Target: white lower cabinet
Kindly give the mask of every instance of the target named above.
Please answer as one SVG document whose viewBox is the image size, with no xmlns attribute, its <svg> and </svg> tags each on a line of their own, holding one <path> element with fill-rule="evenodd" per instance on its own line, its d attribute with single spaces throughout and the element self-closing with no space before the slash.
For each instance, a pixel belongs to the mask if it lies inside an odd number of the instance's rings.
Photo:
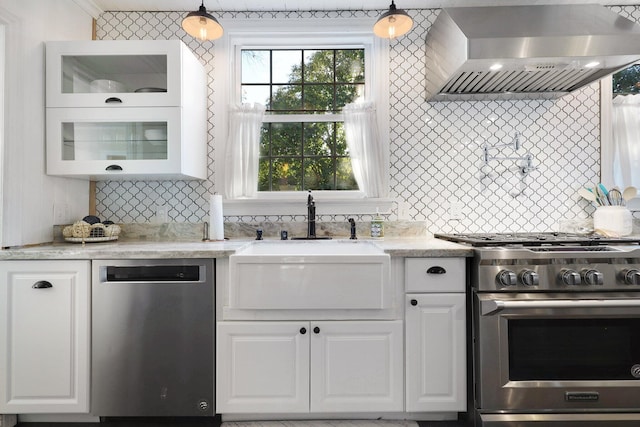
<svg viewBox="0 0 640 427">
<path fill-rule="evenodd" d="M 0 261 L 0 413 L 89 413 L 89 388 L 90 302 L 89 261 Z"/>
<path fill-rule="evenodd" d="M 403 368 L 402 321 L 253 321 L 249 322 L 218 322 L 217 327 L 217 413 L 270 413 L 403 411 Z"/>
<path fill-rule="evenodd" d="M 406 408 L 407 412 L 452 411 L 465 411 L 467 399 L 466 394 L 465 293 L 454 293 L 446 294 L 434 293 L 432 294 L 408 294 L 406 304 Z"/>
</svg>

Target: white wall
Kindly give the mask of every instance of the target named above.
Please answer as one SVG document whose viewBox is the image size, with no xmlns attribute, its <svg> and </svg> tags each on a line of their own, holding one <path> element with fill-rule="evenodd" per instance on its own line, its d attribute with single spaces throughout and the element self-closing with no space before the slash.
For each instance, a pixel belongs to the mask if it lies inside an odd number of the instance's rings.
<svg viewBox="0 0 640 427">
<path fill-rule="evenodd" d="M 57 178 L 45 175 L 44 42 L 52 40 L 92 39 L 92 17 L 72 0 L 0 0 L 0 25 L 4 25 L 6 38 L 5 53 L 6 78 L 4 106 L 4 129 L 0 129 L 4 137 L 4 146 L 2 152 L 2 218 L 1 243 L 2 247 L 50 242 L 53 238 L 54 204 L 67 205 L 71 219 L 81 218 L 88 213 L 89 195 L 89 182 L 85 181 Z"/>
</svg>

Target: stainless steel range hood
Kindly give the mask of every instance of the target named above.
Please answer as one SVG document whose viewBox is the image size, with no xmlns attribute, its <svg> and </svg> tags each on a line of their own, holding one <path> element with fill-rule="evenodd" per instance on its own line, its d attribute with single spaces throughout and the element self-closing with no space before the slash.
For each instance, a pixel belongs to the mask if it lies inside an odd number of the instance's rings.
<svg viewBox="0 0 640 427">
<path fill-rule="evenodd" d="M 523 99 L 556 98 L 586 85 L 640 60 L 640 26 L 603 6 L 595 4 L 577 5 L 548 5 L 444 8 L 426 35 L 426 89 L 428 101 L 479 99 Z"/>
</svg>

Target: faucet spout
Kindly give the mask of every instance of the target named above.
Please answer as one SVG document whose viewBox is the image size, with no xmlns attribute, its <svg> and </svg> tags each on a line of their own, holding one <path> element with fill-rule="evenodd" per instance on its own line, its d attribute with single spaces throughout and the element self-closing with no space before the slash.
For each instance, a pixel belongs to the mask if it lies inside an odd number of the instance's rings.
<svg viewBox="0 0 640 427">
<path fill-rule="evenodd" d="M 308 225 L 307 230 L 307 238 L 316 238 L 316 229 L 315 225 L 316 213 L 315 202 L 311 193 L 310 189 L 308 193 L 307 204 L 307 209 L 308 213 L 307 218 Z"/>
</svg>

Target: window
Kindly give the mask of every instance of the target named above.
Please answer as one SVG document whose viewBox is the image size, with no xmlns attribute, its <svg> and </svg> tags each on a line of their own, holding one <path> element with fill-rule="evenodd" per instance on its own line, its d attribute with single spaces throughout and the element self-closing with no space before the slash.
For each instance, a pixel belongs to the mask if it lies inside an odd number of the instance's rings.
<svg viewBox="0 0 640 427">
<path fill-rule="evenodd" d="M 640 186 L 640 148 L 637 143 L 640 133 L 640 65 L 633 65 L 601 81 L 601 109 L 602 121 L 601 126 L 602 138 L 601 163 L 602 181 L 611 186 L 615 185 L 621 188 L 629 186 Z M 632 209 L 637 210 L 640 206 L 634 203 Z"/>
<path fill-rule="evenodd" d="M 369 213 L 390 208 L 393 199 L 367 197 L 356 187 L 344 134 L 342 107 L 359 97 L 374 103 L 381 141 L 385 147 L 384 160 L 385 170 L 378 174 L 388 185 L 389 175 L 388 155 L 389 116 L 388 93 L 389 41 L 374 36 L 371 30 L 371 20 L 367 18 L 299 18 L 295 19 L 262 19 L 225 22 L 225 34 L 215 45 L 216 66 L 213 74 L 215 151 L 215 184 L 217 192 L 223 188 L 229 166 L 226 157 L 229 132 L 229 106 L 247 102 L 258 102 L 267 107 L 263 122 L 259 155 L 259 173 L 256 197 L 225 200 L 225 215 L 297 213 L 308 188 L 316 189 L 314 197 L 321 202 L 322 208 L 335 213 Z M 312 67 L 322 65 L 325 72 L 319 73 Z"/>
<path fill-rule="evenodd" d="M 343 126 L 339 113 L 345 105 L 365 96 L 365 48 L 348 48 L 344 49 L 241 49 L 241 102 L 265 104 L 267 116 L 262 127 L 260 153 L 258 191 L 358 190 L 352 169 Z"/>
</svg>

